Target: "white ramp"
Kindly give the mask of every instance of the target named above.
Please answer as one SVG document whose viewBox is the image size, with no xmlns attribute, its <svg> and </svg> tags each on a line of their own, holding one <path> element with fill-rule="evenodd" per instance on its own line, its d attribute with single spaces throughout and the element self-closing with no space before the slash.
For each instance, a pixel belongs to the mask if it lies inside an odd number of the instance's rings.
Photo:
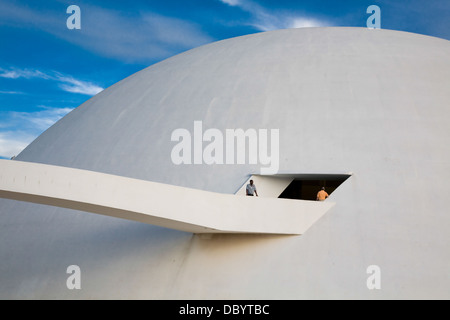
<svg viewBox="0 0 450 320">
<path fill-rule="evenodd" d="M 4 198 L 72 209 L 121 218 L 194 233 L 256 233 L 279 234 L 302 234 L 332 207 L 335 203 L 258 197 L 242 197 L 230 194 L 223 194 L 129 178 L 91 171 L 20 161 L 0 160 L 0 197 Z"/>
</svg>

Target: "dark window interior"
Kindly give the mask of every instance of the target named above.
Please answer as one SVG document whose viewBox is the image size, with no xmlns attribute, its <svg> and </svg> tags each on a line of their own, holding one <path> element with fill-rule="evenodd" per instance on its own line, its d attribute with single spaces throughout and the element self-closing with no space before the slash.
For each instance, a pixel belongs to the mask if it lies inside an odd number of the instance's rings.
<svg viewBox="0 0 450 320">
<path fill-rule="evenodd" d="M 325 187 L 325 191 L 330 195 L 351 175 L 305 175 L 296 177 L 294 179 L 284 191 L 280 194 L 279 198 L 295 199 L 308 200 L 316 200 L 317 193 L 321 190 L 322 187 Z"/>
</svg>

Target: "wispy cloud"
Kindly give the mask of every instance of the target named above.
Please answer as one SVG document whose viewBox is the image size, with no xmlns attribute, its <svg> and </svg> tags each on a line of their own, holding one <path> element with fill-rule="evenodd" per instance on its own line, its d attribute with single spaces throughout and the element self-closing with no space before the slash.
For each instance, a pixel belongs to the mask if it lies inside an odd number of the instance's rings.
<svg viewBox="0 0 450 320">
<path fill-rule="evenodd" d="M 288 28 L 301 28 L 318 27 L 322 27 L 330 25 L 326 21 L 318 19 L 305 17 L 294 17 L 289 20 Z"/>
<path fill-rule="evenodd" d="M 236 6 L 240 4 L 240 1 L 238 0 L 218 0 L 220 1 L 231 6 Z"/>
<path fill-rule="evenodd" d="M 12 131 L 6 131 L 4 132 L 0 132 L 0 158 L 6 158 L 8 159 L 20 153 L 29 143 L 33 141 L 34 137 L 24 132 L 18 131 L 10 132 Z"/>
<path fill-rule="evenodd" d="M 9 112 L 7 116 L 8 121 L 6 126 L 11 128 L 14 127 L 19 127 L 23 129 L 41 131 L 45 130 L 52 125 L 61 118 L 68 113 L 74 109 L 70 108 L 54 108 L 43 106 L 38 106 L 41 110 L 33 112 Z M 0 126 L 4 127 L 5 125 L 3 122 Z"/>
<path fill-rule="evenodd" d="M 291 28 L 318 27 L 330 26 L 332 23 L 327 20 L 314 17 L 286 11 L 271 11 L 255 2 L 248 0 L 218 0 L 221 2 L 228 5 L 239 8 L 242 10 L 251 14 L 251 19 L 248 24 L 261 31 L 268 31 L 280 29 Z"/>
<path fill-rule="evenodd" d="M 22 69 L 18 69 L 12 68 L 8 70 L 1 68 L 0 69 L 0 77 L 4 78 L 13 79 L 24 78 L 29 79 L 34 78 L 49 79 L 50 77 L 44 73 L 38 70 Z"/>
<path fill-rule="evenodd" d="M 130 17 L 122 13 L 95 7 L 89 7 L 84 10 L 89 13 L 86 18 L 79 37 L 71 40 L 79 45 L 103 55 L 130 62 L 137 61 L 145 62 L 168 57 L 176 53 L 202 45 L 214 40 L 206 34 L 194 23 L 171 17 L 165 16 L 150 12 L 141 12 Z"/>
<path fill-rule="evenodd" d="M 162 15 L 148 11 L 130 12 L 108 9 L 86 4 L 80 5 L 81 11 L 81 29 L 75 31 L 66 29 L 65 20 L 61 24 L 61 13 L 42 8 L 32 9 L 24 5 L 19 5 L 15 2 L 0 2 L 0 23 L 12 25 L 16 27 L 30 27 L 44 31 L 68 42 L 105 57 L 109 57 L 129 62 L 152 62 L 156 59 L 166 58 L 176 53 L 214 41 L 211 37 L 202 30 L 200 26 L 195 23 L 181 19 Z"/>
<path fill-rule="evenodd" d="M 0 68 L 0 77 L 10 79 L 17 79 L 21 78 L 28 79 L 40 79 L 44 80 L 55 81 L 58 87 L 63 90 L 67 92 L 83 94 L 92 96 L 102 91 L 103 88 L 93 83 L 76 79 L 71 76 L 61 74 L 60 72 L 54 71 L 43 72 L 39 70 L 31 69 L 24 69 L 14 68 L 6 69 Z M 11 91 L 4 91 L 3 93 L 13 94 L 17 92 Z"/>
<path fill-rule="evenodd" d="M 0 90 L 0 94 L 6 94 L 17 95 L 21 95 L 25 94 L 24 92 L 20 91 L 12 91 Z"/>
<path fill-rule="evenodd" d="M 54 108 L 42 106 L 39 106 L 39 110 L 34 112 L 0 112 L 0 157 L 5 158 L 9 158 L 20 153 L 25 147 L 44 131 L 72 110 L 72 108 Z"/>
<path fill-rule="evenodd" d="M 19 153 L 31 142 L 44 131 L 66 114 L 72 110 L 72 108 L 55 108 L 44 106 L 37 106 L 37 111 L 29 112 L 0 111 L 0 157 L 5 158 L 9 158 Z M 0 68 L 0 78 L 3 78 L 12 83 L 18 79 L 25 79 L 28 81 L 51 81 L 62 90 L 67 92 L 76 93 L 92 96 L 103 90 L 103 88 L 90 82 L 82 81 L 56 71 L 43 71 L 35 69 L 24 69 L 12 67 L 8 69 Z M 17 95 L 22 95 L 26 94 L 25 92 L 12 90 L 1 90 L 0 94 Z"/>
<path fill-rule="evenodd" d="M 88 95 L 95 95 L 103 90 L 103 88 L 94 84 L 90 82 L 86 82 L 75 79 L 71 77 L 63 76 L 61 76 L 57 78 L 61 82 L 59 85 L 60 88 L 65 91 L 74 93 L 78 93 Z"/>
</svg>

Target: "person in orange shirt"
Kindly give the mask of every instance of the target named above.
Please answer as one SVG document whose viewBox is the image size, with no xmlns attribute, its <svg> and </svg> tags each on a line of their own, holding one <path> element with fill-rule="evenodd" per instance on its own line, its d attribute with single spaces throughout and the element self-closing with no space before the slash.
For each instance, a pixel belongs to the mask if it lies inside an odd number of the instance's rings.
<svg viewBox="0 0 450 320">
<path fill-rule="evenodd" d="M 322 188 L 317 194 L 316 200 L 319 201 L 324 201 L 329 196 L 327 192 L 326 192 L 324 187 L 322 187 Z"/>
</svg>

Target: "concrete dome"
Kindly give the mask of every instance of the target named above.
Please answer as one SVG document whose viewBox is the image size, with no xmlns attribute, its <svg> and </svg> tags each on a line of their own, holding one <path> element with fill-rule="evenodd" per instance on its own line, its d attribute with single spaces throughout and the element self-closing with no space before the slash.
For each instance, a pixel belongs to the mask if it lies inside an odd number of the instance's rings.
<svg viewBox="0 0 450 320">
<path fill-rule="evenodd" d="M 202 236 L 83 212 L 0 199 L 0 298 L 48 298 L 251 299 L 356 298 L 448 298 L 450 254 L 448 249 L 450 222 L 446 193 L 450 190 L 450 110 L 450 43 L 445 40 L 403 32 L 357 28 L 312 28 L 273 31 L 221 41 L 194 49 L 149 67 L 113 85 L 74 110 L 41 135 L 18 156 L 18 160 L 84 169 L 216 192 L 235 193 L 252 173 L 259 173 L 260 164 L 189 164 L 175 165 L 171 159 L 173 131 L 182 127 L 193 132 L 194 121 L 202 121 L 204 129 L 279 129 L 279 172 L 296 174 L 353 173 L 329 198 L 337 204 L 302 236 L 232 235 Z M 66 267 L 75 264 L 81 267 L 82 290 L 67 290 Z M 381 268 L 381 290 L 369 290 L 366 284 L 370 264 Z"/>
</svg>

